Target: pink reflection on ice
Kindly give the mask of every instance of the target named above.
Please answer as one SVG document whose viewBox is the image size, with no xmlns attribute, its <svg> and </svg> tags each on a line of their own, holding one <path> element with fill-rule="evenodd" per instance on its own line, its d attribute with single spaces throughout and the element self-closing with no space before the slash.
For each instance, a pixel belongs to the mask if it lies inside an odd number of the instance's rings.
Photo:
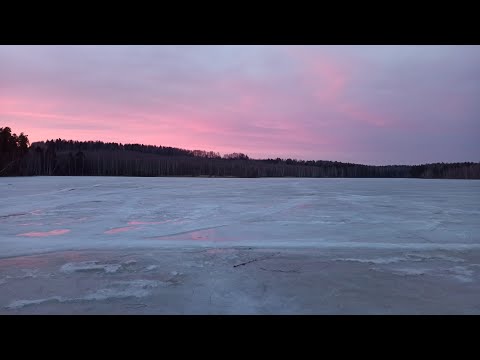
<svg viewBox="0 0 480 360">
<path fill-rule="evenodd" d="M 46 232 L 31 232 L 20 234 L 16 235 L 18 236 L 33 237 L 44 237 L 61 235 L 70 232 L 70 230 L 68 229 L 57 229 L 55 230 L 54 230 Z"/>
<path fill-rule="evenodd" d="M 114 234 L 124 232 L 138 228 L 134 226 L 126 226 L 128 227 L 123 227 L 115 228 L 108 230 L 103 233 L 107 234 Z"/>
<path fill-rule="evenodd" d="M 23 223 L 18 225 L 21 226 L 33 226 L 31 225 L 41 226 L 44 224 L 42 223 L 38 223 L 35 222 L 31 223 Z"/>
<path fill-rule="evenodd" d="M 35 215 L 40 215 L 44 212 L 41 210 L 35 210 L 31 212 L 30 213 L 30 214 Z"/>
</svg>

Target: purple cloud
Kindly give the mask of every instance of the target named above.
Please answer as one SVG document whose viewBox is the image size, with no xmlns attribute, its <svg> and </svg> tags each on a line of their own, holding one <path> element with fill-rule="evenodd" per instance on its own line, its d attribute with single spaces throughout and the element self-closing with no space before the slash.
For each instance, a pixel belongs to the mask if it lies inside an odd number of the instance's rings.
<svg viewBox="0 0 480 360">
<path fill-rule="evenodd" d="M 326 159 L 374 164 L 399 163 L 407 164 L 442 161 L 479 161 L 480 147 L 478 140 L 480 107 L 480 46 L 0 46 L 0 124 L 27 133 L 32 141 L 56 138 L 133 142 L 226 152 L 241 151 L 255 157 L 287 157 L 309 159 Z"/>
</svg>

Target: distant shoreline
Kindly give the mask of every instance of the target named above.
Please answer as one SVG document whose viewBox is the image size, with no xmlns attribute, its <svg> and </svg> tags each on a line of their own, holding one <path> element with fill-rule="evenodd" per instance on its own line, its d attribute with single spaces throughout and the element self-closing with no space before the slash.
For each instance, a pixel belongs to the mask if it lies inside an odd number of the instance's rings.
<svg viewBox="0 0 480 360">
<path fill-rule="evenodd" d="M 234 153 L 221 155 L 217 152 L 138 144 L 105 143 L 100 141 L 76 141 L 60 139 L 36 142 L 29 146 L 28 137 L 22 133 L 18 136 L 8 128 L 0 128 L 0 166 L 0 176 L 115 176 L 138 177 L 191 177 L 214 178 L 417 178 L 440 179 L 480 179 L 480 162 L 446 163 L 436 163 L 417 165 L 368 165 L 326 160 L 306 160 L 273 158 L 263 159 L 253 159 L 242 153 Z"/>
<path fill-rule="evenodd" d="M 198 176 L 184 175 L 171 175 L 149 176 L 127 175 L 9 175 L 7 176 L 0 176 L 0 178 L 10 179 L 15 178 L 51 177 L 66 178 L 64 177 L 87 178 L 94 177 L 117 178 L 190 178 L 213 179 L 353 179 L 376 180 L 374 179 L 383 180 L 388 179 L 397 180 L 401 179 L 420 180 L 480 180 L 479 178 L 432 178 L 410 177 L 306 177 L 284 176 L 275 176 L 253 177 L 227 176 L 208 176 L 202 175 Z"/>
</svg>

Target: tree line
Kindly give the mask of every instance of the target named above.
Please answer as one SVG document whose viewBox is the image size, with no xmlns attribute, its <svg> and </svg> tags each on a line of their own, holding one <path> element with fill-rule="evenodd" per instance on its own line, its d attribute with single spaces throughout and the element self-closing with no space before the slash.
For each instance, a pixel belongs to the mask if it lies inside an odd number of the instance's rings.
<svg viewBox="0 0 480 360">
<path fill-rule="evenodd" d="M 0 175 L 17 174 L 21 172 L 21 159 L 29 152 L 29 141 L 27 136 L 23 132 L 17 136 L 14 132 L 13 135 L 10 127 L 0 127 Z"/>
<path fill-rule="evenodd" d="M 106 143 L 99 141 L 76 141 L 59 139 L 37 142 L 30 145 L 27 136 L 22 133 L 18 136 L 12 133 L 11 128 L 0 128 L 0 176 L 33 176 L 38 175 L 75 176 L 198 176 L 221 177 L 326 177 L 371 178 L 427 178 L 480 179 L 480 163 L 467 162 L 461 163 L 442 163 L 418 165 L 398 165 L 376 166 L 320 160 L 274 159 L 251 159 L 243 153 L 220 154 L 216 152 L 137 144 Z"/>
</svg>

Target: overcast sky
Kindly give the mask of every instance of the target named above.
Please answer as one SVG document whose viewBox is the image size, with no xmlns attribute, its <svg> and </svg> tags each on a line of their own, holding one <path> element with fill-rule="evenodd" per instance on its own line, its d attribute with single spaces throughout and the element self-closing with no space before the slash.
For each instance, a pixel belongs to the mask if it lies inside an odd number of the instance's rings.
<svg viewBox="0 0 480 360">
<path fill-rule="evenodd" d="M 10 126 L 15 133 L 26 132 L 32 142 L 55 138 L 139 143 L 226 152 L 243 152 L 252 157 L 273 157 L 344 161 L 371 164 L 480 161 L 480 46 L 217 46 L 0 46 L 0 127 Z"/>
</svg>

